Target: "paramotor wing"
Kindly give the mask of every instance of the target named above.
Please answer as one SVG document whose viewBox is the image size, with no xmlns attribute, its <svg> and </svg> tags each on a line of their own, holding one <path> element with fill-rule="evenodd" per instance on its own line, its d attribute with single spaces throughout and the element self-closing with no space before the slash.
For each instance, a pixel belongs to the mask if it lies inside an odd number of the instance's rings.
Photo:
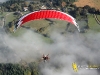
<svg viewBox="0 0 100 75">
<path fill-rule="evenodd" d="M 17 28 L 21 26 L 23 26 L 24 23 L 34 20 L 41 19 L 57 19 L 64 20 L 70 23 L 71 23 L 77 27 L 80 32 L 79 27 L 74 18 L 70 15 L 60 11 L 54 10 L 38 10 L 40 11 L 35 11 L 25 15 L 19 19 L 19 20 L 17 24 Z"/>
</svg>

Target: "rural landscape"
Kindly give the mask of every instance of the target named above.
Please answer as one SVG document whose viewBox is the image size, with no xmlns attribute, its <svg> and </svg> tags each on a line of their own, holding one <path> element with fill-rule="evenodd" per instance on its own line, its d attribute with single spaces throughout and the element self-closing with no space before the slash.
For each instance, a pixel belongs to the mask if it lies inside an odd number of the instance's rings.
<svg viewBox="0 0 100 75">
<path fill-rule="evenodd" d="M 100 75 L 100 23 L 100 0 L 0 0 L 0 75 Z M 75 63 L 75 65 L 72 64 Z"/>
</svg>

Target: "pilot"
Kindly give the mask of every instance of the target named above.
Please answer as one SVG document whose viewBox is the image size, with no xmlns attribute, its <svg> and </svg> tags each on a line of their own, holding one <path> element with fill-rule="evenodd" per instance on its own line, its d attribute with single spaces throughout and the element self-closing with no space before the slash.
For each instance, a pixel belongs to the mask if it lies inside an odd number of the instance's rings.
<svg viewBox="0 0 100 75">
<path fill-rule="evenodd" d="M 45 62 L 49 59 L 48 55 L 50 54 L 46 55 L 44 55 L 44 53 L 42 58 L 44 61 Z"/>
</svg>

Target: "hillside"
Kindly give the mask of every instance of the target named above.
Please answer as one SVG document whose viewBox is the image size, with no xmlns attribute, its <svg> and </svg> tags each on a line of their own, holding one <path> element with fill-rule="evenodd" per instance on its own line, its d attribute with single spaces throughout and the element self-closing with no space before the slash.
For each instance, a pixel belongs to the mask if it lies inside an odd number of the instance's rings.
<svg viewBox="0 0 100 75">
<path fill-rule="evenodd" d="M 90 5 L 88 6 L 93 7 L 100 10 L 100 0 L 79 0 L 76 2 L 73 3 L 78 7 L 84 7 L 86 5 Z"/>
</svg>

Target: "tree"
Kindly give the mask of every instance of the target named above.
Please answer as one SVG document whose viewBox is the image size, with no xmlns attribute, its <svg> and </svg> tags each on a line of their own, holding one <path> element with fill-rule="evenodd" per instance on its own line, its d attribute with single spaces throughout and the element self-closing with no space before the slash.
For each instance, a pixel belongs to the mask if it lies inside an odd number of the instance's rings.
<svg viewBox="0 0 100 75">
<path fill-rule="evenodd" d="M 96 9 L 94 8 L 90 8 L 89 11 L 90 13 L 94 14 L 96 11 Z"/>
<path fill-rule="evenodd" d="M 31 11 L 32 12 L 34 8 L 33 4 L 30 4 L 29 7 L 29 11 Z"/>
<path fill-rule="evenodd" d="M 79 9 L 76 9 L 75 14 L 76 12 L 76 16 L 80 16 L 80 14 Z"/>
<path fill-rule="evenodd" d="M 10 29 L 14 24 L 13 20 L 11 23 L 10 21 L 8 25 Z"/>
<path fill-rule="evenodd" d="M 39 73 L 38 69 L 38 65 L 34 62 L 30 63 L 29 62 L 29 66 L 31 70 L 32 74 L 33 75 L 38 75 Z"/>
<path fill-rule="evenodd" d="M 31 64 L 30 68 L 29 66 L 25 67 L 25 65 L 18 64 L 6 63 L 7 64 L 0 63 L 0 75 L 34 75 L 38 75 L 38 71 L 36 63 L 29 63 Z M 32 74 L 32 73 L 33 73 L 34 74 Z"/>
<path fill-rule="evenodd" d="M 87 5 L 82 8 L 89 10 L 91 7 L 88 5 Z"/>
</svg>

